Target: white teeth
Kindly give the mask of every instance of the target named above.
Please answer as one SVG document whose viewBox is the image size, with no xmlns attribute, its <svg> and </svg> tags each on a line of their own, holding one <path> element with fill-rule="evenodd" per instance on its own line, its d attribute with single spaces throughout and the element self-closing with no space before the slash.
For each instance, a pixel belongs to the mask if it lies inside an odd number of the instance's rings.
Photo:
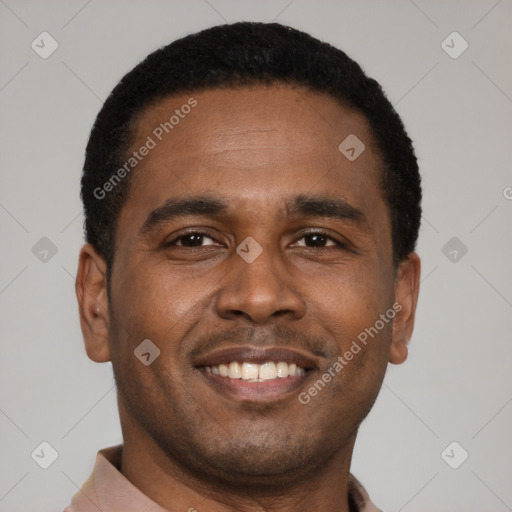
<svg viewBox="0 0 512 512">
<path fill-rule="evenodd" d="M 268 362 L 260 366 L 259 371 L 259 378 L 263 380 L 271 380 L 277 378 L 277 370 L 276 366 L 274 362 Z"/>
<path fill-rule="evenodd" d="M 258 376 L 259 372 L 258 364 L 249 363 L 243 362 L 242 367 L 241 376 L 243 380 L 257 379 L 259 375 Z"/>
<path fill-rule="evenodd" d="M 279 362 L 277 365 L 277 376 L 283 378 L 288 377 L 289 373 L 288 366 L 290 366 L 286 363 L 284 362 Z"/>
<path fill-rule="evenodd" d="M 221 364 L 217 366 L 205 366 L 205 372 L 233 379 L 241 379 L 252 382 L 261 382 L 267 380 L 273 380 L 277 378 L 283 378 L 305 375 L 305 369 L 300 367 L 293 363 L 289 364 L 285 362 L 277 362 L 269 361 L 263 364 L 247 362 L 242 363 L 235 361 L 228 364 Z"/>
<path fill-rule="evenodd" d="M 229 366 L 229 378 L 235 379 L 239 379 L 242 378 L 242 374 L 241 370 L 242 368 L 239 362 L 234 361 L 236 362 L 231 362 Z"/>
</svg>

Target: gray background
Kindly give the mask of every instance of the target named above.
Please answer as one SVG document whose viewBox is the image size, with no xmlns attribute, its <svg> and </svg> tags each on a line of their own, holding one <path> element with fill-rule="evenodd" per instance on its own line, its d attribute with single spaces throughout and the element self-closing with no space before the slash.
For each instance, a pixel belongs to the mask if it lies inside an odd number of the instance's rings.
<svg viewBox="0 0 512 512">
<path fill-rule="evenodd" d="M 423 176 L 424 216 L 418 248 L 423 264 L 419 309 L 408 361 L 403 366 L 390 367 L 374 410 L 361 428 L 351 469 L 365 485 L 377 505 L 387 511 L 512 511 L 512 450 L 510 440 L 512 417 L 511 339 L 512 277 L 512 220 L 511 129 L 512 96 L 510 0 L 449 1 L 401 0 L 382 2 L 279 0 L 270 1 L 212 0 L 172 1 L 0 0 L 0 108 L 1 152 L 0 222 L 2 233 L 0 276 L 1 339 L 0 380 L 0 508 L 1 512 L 60 511 L 90 474 L 97 450 L 121 441 L 111 366 L 94 364 L 85 356 L 78 320 L 74 283 L 83 220 L 79 198 L 79 180 L 88 133 L 101 104 L 118 80 L 149 52 L 181 36 L 215 24 L 240 20 L 277 21 L 302 29 L 345 50 L 379 81 L 402 117 L 415 144 Z M 45 471 L 30 456 L 43 440 L 58 451 L 58 459 Z M 49 31 L 60 47 L 44 60 L 30 46 L 42 31 Z M 455 60 L 440 45 L 455 30 L 470 44 L 467 50 Z M 453 440 L 460 444 L 444 456 L 440 455 Z M 461 462 L 464 449 L 470 456 L 457 470 L 450 467 Z M 459 50 L 461 41 L 452 38 L 445 43 Z M 48 243 L 49 238 L 58 251 L 45 253 Z"/>
</svg>

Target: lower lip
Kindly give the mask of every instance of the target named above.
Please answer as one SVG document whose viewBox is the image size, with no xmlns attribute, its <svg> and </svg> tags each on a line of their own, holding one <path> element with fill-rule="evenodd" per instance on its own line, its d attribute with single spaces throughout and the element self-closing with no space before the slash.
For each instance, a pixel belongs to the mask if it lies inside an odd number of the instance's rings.
<svg viewBox="0 0 512 512">
<path fill-rule="evenodd" d="M 241 379 L 233 379 L 210 373 L 208 373 L 202 369 L 199 371 L 209 384 L 222 392 L 226 393 L 240 399 L 245 399 L 251 401 L 268 401 L 282 398 L 296 391 L 302 387 L 313 371 L 308 371 L 303 375 L 283 378 L 279 378 L 257 382 L 252 382 Z"/>
</svg>

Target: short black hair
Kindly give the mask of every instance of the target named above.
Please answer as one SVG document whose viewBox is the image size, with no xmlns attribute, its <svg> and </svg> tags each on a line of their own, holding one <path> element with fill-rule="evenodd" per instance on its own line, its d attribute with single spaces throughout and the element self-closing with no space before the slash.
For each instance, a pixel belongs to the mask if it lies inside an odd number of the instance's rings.
<svg viewBox="0 0 512 512">
<path fill-rule="evenodd" d="M 421 218 L 421 181 L 412 143 L 399 116 L 385 95 L 379 83 L 365 74 L 359 65 L 342 51 L 303 32 L 277 23 L 240 22 L 212 27 L 180 39 L 153 52 L 122 78 L 106 100 L 96 119 L 87 145 L 81 185 L 81 196 L 84 206 L 86 239 L 106 261 L 108 276 L 111 272 L 114 256 L 117 220 L 131 181 L 129 175 L 99 197 L 97 192 L 124 164 L 131 145 L 137 118 L 145 108 L 161 99 L 181 93 L 208 89 L 259 85 L 287 84 L 304 87 L 315 92 L 326 93 L 344 105 L 352 107 L 366 117 L 383 163 L 380 185 L 389 208 L 392 231 L 393 258 L 395 265 L 415 249 Z"/>
</svg>

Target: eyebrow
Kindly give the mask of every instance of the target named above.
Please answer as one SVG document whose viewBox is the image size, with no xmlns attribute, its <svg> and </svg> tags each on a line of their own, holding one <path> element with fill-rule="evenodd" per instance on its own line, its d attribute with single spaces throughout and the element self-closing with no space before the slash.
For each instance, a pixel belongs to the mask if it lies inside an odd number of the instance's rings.
<svg viewBox="0 0 512 512">
<path fill-rule="evenodd" d="M 300 195 L 285 203 L 285 208 L 287 216 L 297 216 L 310 218 L 313 217 L 325 217 L 332 218 L 343 221 L 350 221 L 355 223 L 362 224 L 366 222 L 366 217 L 362 211 L 342 199 L 334 199 L 321 196 L 317 197 Z"/>
<path fill-rule="evenodd" d="M 147 234 L 163 224 L 183 217 L 190 216 L 203 217 L 207 216 L 218 217 L 226 214 L 228 210 L 228 202 L 222 199 L 209 196 L 196 196 L 183 199 L 171 198 L 166 200 L 164 204 L 150 212 L 140 230 L 141 234 Z M 285 201 L 284 208 L 286 217 L 303 217 L 307 218 L 324 217 L 361 224 L 366 223 L 366 218 L 363 212 L 342 199 L 334 199 L 321 196 L 310 196 L 300 195 Z"/>
<path fill-rule="evenodd" d="M 169 198 L 163 205 L 151 211 L 140 230 L 141 234 L 146 234 L 153 230 L 161 224 L 186 216 L 219 216 L 227 212 L 228 208 L 227 202 L 212 197 L 204 196 L 197 196 L 184 199 Z"/>
</svg>

